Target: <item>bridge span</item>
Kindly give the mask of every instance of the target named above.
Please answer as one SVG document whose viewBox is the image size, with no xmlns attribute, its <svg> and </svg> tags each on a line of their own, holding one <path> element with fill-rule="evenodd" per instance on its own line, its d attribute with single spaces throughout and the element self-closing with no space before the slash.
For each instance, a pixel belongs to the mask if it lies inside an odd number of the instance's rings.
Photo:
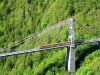
<svg viewBox="0 0 100 75">
<path fill-rule="evenodd" d="M 41 51 L 50 50 L 54 49 L 67 47 L 71 45 L 71 42 L 66 41 L 68 42 L 59 43 L 51 44 L 40 46 L 40 47 L 28 50 L 22 50 L 10 52 L 5 53 L 1 53 L 0 56 L 1 57 L 10 56 L 22 54 L 30 53 L 37 52 Z M 96 42 L 100 42 L 100 38 L 96 39 L 95 39 L 83 41 L 78 41 L 74 42 L 74 45 L 78 45 L 90 43 Z"/>
</svg>

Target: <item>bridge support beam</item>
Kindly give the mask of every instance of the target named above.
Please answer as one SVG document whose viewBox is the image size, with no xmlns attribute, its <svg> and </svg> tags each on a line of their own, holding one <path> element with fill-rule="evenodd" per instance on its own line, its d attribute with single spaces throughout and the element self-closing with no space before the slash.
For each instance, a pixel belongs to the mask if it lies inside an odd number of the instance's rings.
<svg viewBox="0 0 100 75">
<path fill-rule="evenodd" d="M 74 47 L 70 46 L 69 56 L 68 63 L 68 71 L 71 72 L 75 72 L 75 54 Z"/>
<path fill-rule="evenodd" d="M 74 47 L 70 46 L 71 47 L 67 47 L 67 51 L 65 61 L 66 65 L 65 66 L 66 70 L 68 70 L 70 72 L 75 72 L 75 54 Z"/>
<path fill-rule="evenodd" d="M 100 48 L 100 42 L 97 42 L 98 47 Z"/>
</svg>

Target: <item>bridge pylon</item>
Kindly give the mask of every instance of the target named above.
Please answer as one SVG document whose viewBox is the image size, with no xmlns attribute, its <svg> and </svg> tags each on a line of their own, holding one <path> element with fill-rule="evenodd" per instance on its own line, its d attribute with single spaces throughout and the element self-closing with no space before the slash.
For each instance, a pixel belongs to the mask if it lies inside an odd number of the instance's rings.
<svg viewBox="0 0 100 75">
<path fill-rule="evenodd" d="M 66 62 L 66 66 L 65 66 L 68 71 L 71 72 L 75 72 L 75 55 L 74 46 L 75 48 L 74 41 L 74 22 L 73 18 L 70 18 L 70 22 L 68 23 L 70 23 L 69 27 L 68 36 L 68 42 L 69 40 L 71 44 L 68 48 L 67 46 L 67 53 L 65 61 Z"/>
</svg>

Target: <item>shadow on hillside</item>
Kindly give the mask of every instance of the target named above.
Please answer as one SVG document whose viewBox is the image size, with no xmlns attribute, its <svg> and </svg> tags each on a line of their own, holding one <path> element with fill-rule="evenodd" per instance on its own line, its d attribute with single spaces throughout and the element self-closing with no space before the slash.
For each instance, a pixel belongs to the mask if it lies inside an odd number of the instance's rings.
<svg viewBox="0 0 100 75">
<path fill-rule="evenodd" d="M 86 49 L 82 50 L 82 52 L 75 51 L 77 52 L 75 53 L 81 53 L 76 56 L 79 57 L 76 61 L 76 71 L 80 66 L 81 62 L 83 61 L 86 56 L 99 49 L 100 49 L 100 42 L 99 45 L 93 45 L 93 46 Z"/>
<path fill-rule="evenodd" d="M 59 69 L 62 65 L 63 67 L 62 63 L 56 62 L 52 63 L 51 63 L 46 67 L 44 68 L 42 72 L 38 73 L 38 75 L 45 75 L 46 74 L 48 70 L 50 70 L 54 67 L 58 67 L 55 69 Z M 54 70 L 53 69 L 53 71 L 54 71 Z"/>
</svg>

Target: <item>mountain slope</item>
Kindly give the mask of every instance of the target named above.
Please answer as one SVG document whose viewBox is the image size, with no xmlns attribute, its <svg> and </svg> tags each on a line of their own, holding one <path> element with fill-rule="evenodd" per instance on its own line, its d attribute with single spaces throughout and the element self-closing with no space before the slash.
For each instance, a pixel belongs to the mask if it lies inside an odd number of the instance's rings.
<svg viewBox="0 0 100 75">
<path fill-rule="evenodd" d="M 86 39 L 96 38 L 100 37 L 100 2 L 99 0 L 93 1 L 95 0 L 89 0 L 85 1 L 83 0 L 79 1 L 75 0 L 69 1 L 71 0 L 1 0 L 0 3 L 0 47 L 11 46 L 13 45 L 15 41 L 19 40 L 33 33 L 39 32 L 40 31 L 42 35 L 37 34 L 37 35 L 30 40 L 24 40 L 24 43 L 21 44 L 16 47 L 15 50 L 20 50 L 29 49 L 50 43 L 52 44 L 54 43 L 67 41 L 67 38 L 68 24 L 65 25 L 65 27 L 57 27 L 50 29 L 51 25 L 52 25 L 61 21 L 73 15 L 75 19 L 78 22 L 75 22 L 75 40 L 79 40 Z M 66 48 L 62 49 L 58 49 L 53 51 L 46 51 L 29 54 L 15 56 L 7 57 L 0 57 L 0 74 L 3 75 L 66 75 L 65 64 L 65 62 Z M 99 62 L 100 58 L 99 59 L 100 54 L 99 47 L 94 43 L 92 44 L 81 45 L 77 47 L 76 48 L 76 63 L 77 67 L 76 75 L 90 75 L 95 74 L 93 75 L 98 75 L 100 70 L 99 68 L 100 66 Z M 45 31 L 45 34 L 42 30 L 46 28 L 50 31 Z"/>
</svg>

